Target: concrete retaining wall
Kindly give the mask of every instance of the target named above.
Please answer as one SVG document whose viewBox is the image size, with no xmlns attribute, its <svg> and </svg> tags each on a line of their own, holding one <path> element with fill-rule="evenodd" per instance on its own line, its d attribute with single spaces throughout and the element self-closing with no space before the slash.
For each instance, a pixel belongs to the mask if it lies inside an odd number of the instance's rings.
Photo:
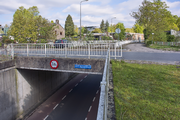
<svg viewBox="0 0 180 120">
<path fill-rule="evenodd" d="M 48 97 L 61 86 L 66 82 L 68 81 L 68 78 L 73 74 L 71 73 L 66 73 L 50 71 L 38 71 L 34 70 L 16 69 L 12 67 L 10 68 L 12 69 L 1 69 L 0 72 L 0 120 L 13 120 L 20 116 L 20 115 L 24 115 L 32 110 L 40 103 Z M 12 63 L 14 62 L 13 60 Z"/>
</svg>

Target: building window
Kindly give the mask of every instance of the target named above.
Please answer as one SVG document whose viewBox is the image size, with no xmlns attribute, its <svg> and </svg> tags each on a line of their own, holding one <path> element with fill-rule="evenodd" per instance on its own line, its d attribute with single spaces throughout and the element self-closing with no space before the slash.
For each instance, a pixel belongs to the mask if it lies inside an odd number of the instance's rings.
<svg viewBox="0 0 180 120">
<path fill-rule="evenodd" d="M 60 32 L 60 35 L 62 35 L 62 32 Z"/>
<path fill-rule="evenodd" d="M 55 31 L 55 35 L 57 35 L 57 31 Z"/>
</svg>

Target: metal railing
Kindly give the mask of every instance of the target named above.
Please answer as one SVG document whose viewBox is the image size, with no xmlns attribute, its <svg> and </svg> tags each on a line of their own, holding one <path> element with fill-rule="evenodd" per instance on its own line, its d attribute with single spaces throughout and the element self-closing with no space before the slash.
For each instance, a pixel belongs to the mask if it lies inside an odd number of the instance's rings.
<svg viewBox="0 0 180 120">
<path fill-rule="evenodd" d="M 109 48 L 107 52 L 106 59 L 104 69 L 103 76 L 101 84 L 101 90 L 99 102 L 97 117 L 97 120 L 107 120 L 107 116 L 108 104 L 108 92 L 109 88 L 108 90 L 109 84 L 109 74 L 110 58 L 110 50 Z"/>
<path fill-rule="evenodd" d="M 106 57 L 106 54 L 109 47 L 110 49 L 110 57 L 114 57 L 115 59 L 118 57 L 122 57 L 122 44 L 112 43 L 95 43 L 87 44 L 89 43 L 76 45 L 72 43 L 67 43 L 49 44 L 44 44 L 39 43 L 39 44 L 13 44 L 15 56 L 16 55 L 33 56 L 61 56 L 65 57 L 72 56 L 85 56 L 89 58 L 92 57 Z"/>
</svg>

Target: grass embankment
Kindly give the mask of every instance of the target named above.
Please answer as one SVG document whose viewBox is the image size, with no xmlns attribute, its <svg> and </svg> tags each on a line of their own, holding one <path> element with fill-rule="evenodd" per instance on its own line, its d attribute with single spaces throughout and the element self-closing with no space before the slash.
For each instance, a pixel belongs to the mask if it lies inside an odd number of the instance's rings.
<svg viewBox="0 0 180 120">
<path fill-rule="evenodd" d="M 167 51 L 180 51 L 180 46 L 165 46 L 153 44 L 148 47 L 155 49 L 159 49 Z"/>
<path fill-rule="evenodd" d="M 180 66 L 170 65 L 166 65 L 144 64 L 132 64 L 123 62 L 113 61 L 112 62 L 113 75 L 114 89 L 115 102 L 116 116 L 117 120 L 169 120 L 171 119 L 176 120 L 180 120 Z"/>
</svg>

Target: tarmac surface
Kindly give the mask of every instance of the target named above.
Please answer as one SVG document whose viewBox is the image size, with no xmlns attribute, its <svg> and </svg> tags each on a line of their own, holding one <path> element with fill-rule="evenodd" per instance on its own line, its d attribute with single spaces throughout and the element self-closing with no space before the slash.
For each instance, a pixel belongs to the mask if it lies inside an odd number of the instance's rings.
<svg viewBox="0 0 180 120">
<path fill-rule="evenodd" d="M 96 75 L 78 74 L 76 77 L 71 80 L 49 98 L 32 113 L 26 120 L 86 120 L 96 120 L 100 93 L 100 82 L 102 79 L 102 75 Z"/>
</svg>

